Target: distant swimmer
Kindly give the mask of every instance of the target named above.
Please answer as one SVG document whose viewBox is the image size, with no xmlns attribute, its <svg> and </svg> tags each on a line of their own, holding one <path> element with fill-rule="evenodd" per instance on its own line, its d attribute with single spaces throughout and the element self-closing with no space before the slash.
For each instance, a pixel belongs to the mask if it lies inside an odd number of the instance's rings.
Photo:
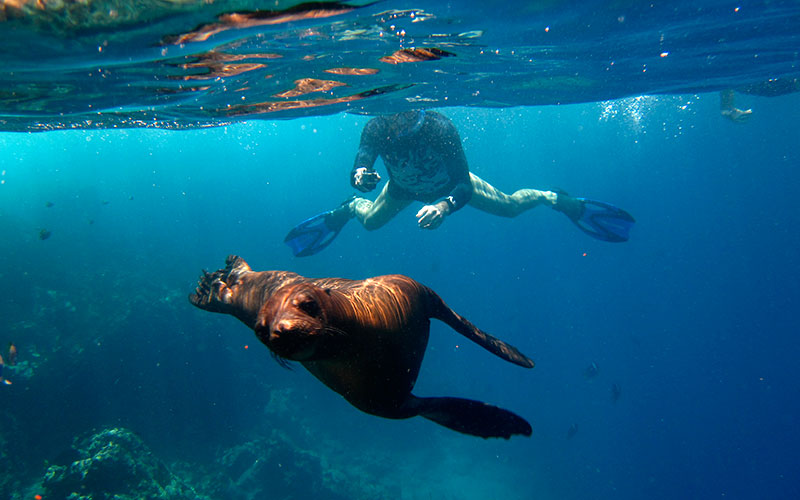
<svg viewBox="0 0 800 500">
<path fill-rule="evenodd" d="M 385 225 L 415 200 L 425 204 L 415 215 L 419 228 L 432 230 L 441 226 L 445 219 L 467 205 L 494 215 L 513 218 L 542 204 L 564 214 L 580 229 L 594 238 L 609 242 L 623 242 L 628 240 L 630 229 L 635 222 L 632 216 L 623 210 L 603 202 L 569 196 L 566 192 L 520 189 L 509 195 L 499 190 L 469 171 L 467 160 L 457 129 L 449 119 L 438 112 L 420 110 L 373 118 L 365 125 L 350 177 L 351 186 L 362 192 L 374 191 L 382 179 L 374 167 L 377 158 L 381 156 L 389 178 L 374 201 L 359 197 L 348 199 L 339 207 L 306 220 L 294 228 L 284 239 L 296 256 L 313 255 L 327 246 L 351 218 L 355 218 L 368 230 L 375 230 Z"/>
<path fill-rule="evenodd" d="M 616 383 L 614 383 L 613 385 L 612 383 L 611 394 L 611 398 L 613 403 L 616 403 L 619 399 L 621 394 L 621 390 L 620 386 Z"/>
<path fill-rule="evenodd" d="M 735 106 L 735 99 L 734 90 L 729 89 L 720 92 L 720 113 L 726 118 L 737 123 L 743 123 L 749 120 L 749 119 L 752 114 L 752 109 L 741 110 Z"/>
<path fill-rule="evenodd" d="M 599 373 L 599 368 L 596 362 L 593 362 L 585 369 L 584 374 L 585 377 L 591 379 L 596 377 Z"/>
<path fill-rule="evenodd" d="M 743 123 L 747 121 L 752 114 L 752 109 L 743 110 L 736 107 L 735 102 L 735 93 L 759 96 L 764 97 L 775 97 L 800 92 L 800 78 L 796 77 L 792 78 L 781 77 L 732 89 L 725 90 L 720 93 L 720 111 L 723 116 L 737 123 Z"/>
</svg>

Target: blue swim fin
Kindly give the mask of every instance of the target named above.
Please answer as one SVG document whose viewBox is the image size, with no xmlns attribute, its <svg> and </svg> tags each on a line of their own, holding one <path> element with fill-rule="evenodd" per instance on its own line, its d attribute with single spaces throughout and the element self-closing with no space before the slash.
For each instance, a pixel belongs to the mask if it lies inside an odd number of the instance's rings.
<svg viewBox="0 0 800 500">
<path fill-rule="evenodd" d="M 609 242 L 626 242 L 629 238 L 629 232 L 636 220 L 628 212 L 605 202 L 578 197 L 571 197 L 559 191 L 557 202 L 553 208 L 564 213 L 569 217 L 578 228 L 593 238 Z"/>
<path fill-rule="evenodd" d="M 295 257 L 302 257 L 314 255 L 328 246 L 338 235 L 341 230 L 352 217 L 352 212 L 349 206 L 352 197 L 336 209 L 324 212 L 305 220 L 293 228 L 283 240 L 291 249 Z"/>
</svg>

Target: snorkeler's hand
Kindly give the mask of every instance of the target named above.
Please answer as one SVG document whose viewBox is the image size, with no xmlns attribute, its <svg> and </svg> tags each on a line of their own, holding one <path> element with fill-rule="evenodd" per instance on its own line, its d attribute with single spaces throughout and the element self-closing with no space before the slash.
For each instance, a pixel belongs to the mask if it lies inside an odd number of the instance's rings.
<svg viewBox="0 0 800 500">
<path fill-rule="evenodd" d="M 444 221 L 445 217 L 449 211 L 445 206 L 440 204 L 424 206 L 416 215 L 420 228 L 425 229 L 437 229 Z"/>
<path fill-rule="evenodd" d="M 375 171 L 371 171 L 364 167 L 359 167 L 353 175 L 353 180 L 352 185 L 359 190 L 363 192 L 373 191 L 381 179 L 380 175 Z"/>
</svg>

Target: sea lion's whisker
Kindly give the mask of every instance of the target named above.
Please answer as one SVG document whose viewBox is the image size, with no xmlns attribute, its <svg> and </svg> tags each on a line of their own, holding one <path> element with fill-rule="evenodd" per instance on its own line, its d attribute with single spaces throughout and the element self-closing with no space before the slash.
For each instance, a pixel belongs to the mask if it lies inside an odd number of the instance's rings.
<svg viewBox="0 0 800 500">
<path fill-rule="evenodd" d="M 273 358 L 279 365 L 288 370 L 293 371 L 293 367 L 292 366 L 287 359 L 280 356 L 271 350 L 270 349 L 270 353 Z"/>
<path fill-rule="evenodd" d="M 333 326 L 328 325 L 325 328 L 326 333 L 333 333 L 342 336 L 348 336 L 348 333 L 343 330 Z"/>
</svg>

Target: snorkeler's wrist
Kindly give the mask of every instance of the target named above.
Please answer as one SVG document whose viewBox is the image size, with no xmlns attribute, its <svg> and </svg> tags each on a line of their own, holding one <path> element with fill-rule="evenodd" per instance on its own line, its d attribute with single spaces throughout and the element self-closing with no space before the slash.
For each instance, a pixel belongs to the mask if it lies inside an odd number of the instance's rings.
<svg viewBox="0 0 800 500">
<path fill-rule="evenodd" d="M 456 210 L 456 202 L 454 196 L 450 195 L 437 202 L 436 206 L 446 215 Z"/>
</svg>

